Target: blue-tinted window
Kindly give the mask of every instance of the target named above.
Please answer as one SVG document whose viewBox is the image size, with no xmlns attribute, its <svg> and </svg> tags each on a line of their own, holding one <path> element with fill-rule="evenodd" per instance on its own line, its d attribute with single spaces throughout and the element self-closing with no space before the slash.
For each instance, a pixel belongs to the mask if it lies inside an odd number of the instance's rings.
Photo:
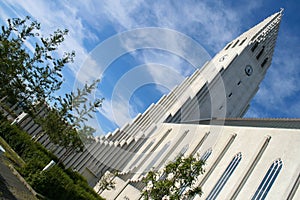
<svg viewBox="0 0 300 200">
<path fill-rule="evenodd" d="M 212 148 L 210 148 L 207 150 L 206 151 L 201 157 L 200 160 L 204 161 L 204 162 L 208 159 L 212 152 Z"/>
<path fill-rule="evenodd" d="M 242 158 L 242 155 L 240 151 L 238 154 L 236 154 L 224 172 L 206 199 L 209 200 L 211 200 L 216 199 L 216 198 L 228 180 L 236 168 Z"/>
<path fill-rule="evenodd" d="M 189 144 L 187 144 L 181 149 L 180 154 L 183 155 L 185 154 L 189 147 Z"/>
<path fill-rule="evenodd" d="M 283 164 L 282 160 L 280 158 L 276 160 L 275 160 L 270 167 L 262 181 L 251 200 L 264 200 L 267 195 L 274 182 L 277 177 L 279 173 L 282 168 Z"/>
</svg>

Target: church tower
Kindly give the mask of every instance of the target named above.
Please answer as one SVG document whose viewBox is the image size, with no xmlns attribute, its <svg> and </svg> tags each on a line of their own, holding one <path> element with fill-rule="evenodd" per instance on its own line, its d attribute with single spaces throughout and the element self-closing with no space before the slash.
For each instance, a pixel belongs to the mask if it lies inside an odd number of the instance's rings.
<svg viewBox="0 0 300 200">
<path fill-rule="evenodd" d="M 84 176 L 100 195 L 108 199 L 141 199 L 140 192 L 144 186 L 141 181 L 150 169 L 160 170 L 168 163 L 179 155 L 201 155 L 207 162 L 207 171 L 204 177 L 200 178 L 199 183 L 207 193 L 203 195 L 209 199 L 214 199 L 220 194 L 226 199 L 249 199 L 249 195 L 267 195 L 275 198 L 279 196 L 290 197 L 298 194 L 300 199 L 300 192 L 296 193 L 299 185 L 299 165 L 294 162 L 300 153 L 299 147 L 300 135 L 300 120 L 248 120 L 241 118 L 246 112 L 252 99 L 258 90 L 259 86 L 271 64 L 283 10 L 280 10 L 227 44 L 223 49 L 168 94 L 163 96 L 157 103 L 153 103 L 145 112 L 136 116 L 134 120 L 113 132 L 98 138 L 81 153 L 75 153 L 64 160 L 65 166 L 75 169 Z M 264 173 L 271 162 L 280 171 L 283 165 L 290 168 L 281 172 L 284 176 L 278 177 L 283 185 L 279 186 L 274 185 L 275 189 L 270 191 L 276 177 L 269 183 L 261 182 L 264 178 Z M 117 189 L 100 191 L 97 183 L 104 174 L 116 170 L 120 173 L 113 178 Z M 237 169 L 228 176 L 226 165 L 233 162 Z M 256 191 L 256 187 L 261 184 L 269 184 L 267 189 Z M 52 147 L 48 140 L 38 141 L 47 147 Z M 59 158 L 65 150 L 58 148 L 55 153 Z M 289 151 L 290 147 L 294 151 Z"/>
<path fill-rule="evenodd" d="M 188 99 L 174 116 L 170 115 L 166 122 L 184 122 L 194 120 L 205 119 L 209 118 L 242 117 L 246 112 L 253 97 L 256 93 L 260 84 L 264 77 L 271 63 L 282 14 L 282 10 L 274 14 L 238 37 L 229 43 L 209 62 L 194 74 L 195 78 L 189 87 L 194 89 L 188 91 L 191 95 L 192 91 L 196 91 L 195 96 Z"/>
<path fill-rule="evenodd" d="M 207 63 L 201 68 L 195 71 L 191 76 L 186 78 L 181 84 L 173 89 L 169 94 L 165 95 L 156 103 L 151 105 L 143 114 L 139 114 L 131 123 L 125 125 L 121 128 L 98 139 L 96 143 L 91 145 L 80 155 L 76 155 L 67 159 L 65 163 L 67 167 L 72 167 L 84 174 L 87 167 L 89 172 L 99 177 L 107 170 L 115 170 L 122 171 L 129 168 L 128 164 L 132 158 L 148 142 L 148 138 L 160 129 L 163 124 L 168 123 L 185 123 L 205 119 L 242 117 L 246 112 L 250 102 L 257 91 L 260 83 L 263 79 L 271 63 L 282 14 L 282 10 L 274 14 L 244 33 L 229 43 Z"/>
<path fill-rule="evenodd" d="M 101 138 L 85 152 L 93 152 L 93 159 L 85 156 L 81 159 L 68 159 L 66 165 L 72 166 L 83 174 L 87 167 L 95 176 L 100 176 L 108 170 L 117 170 L 126 173 L 134 173 L 139 171 L 148 170 L 138 166 L 132 171 L 130 164 L 134 166 L 133 157 L 138 160 L 148 159 L 147 156 L 148 151 L 155 152 L 150 146 L 157 146 L 165 144 L 159 140 L 149 142 L 150 138 L 162 129 L 163 124 L 170 123 L 188 123 L 205 119 L 242 117 L 248 109 L 250 101 L 256 93 L 260 84 L 264 77 L 271 63 L 282 14 L 282 10 L 274 14 L 244 33 L 226 45 L 212 60 L 208 62 L 201 68 L 197 70 L 181 84 L 173 89 L 168 95 L 164 95 L 157 103 L 151 105 L 143 114 L 139 114 L 132 122 L 119 129 Z M 166 131 L 167 136 L 170 131 Z M 146 145 L 150 145 L 148 149 Z"/>
<path fill-rule="evenodd" d="M 207 63 L 188 77 L 168 94 L 163 96 L 157 103 L 151 105 L 143 114 L 139 114 L 132 122 L 100 139 L 85 152 L 93 152 L 93 159 L 86 156 L 78 156 L 84 158 L 72 162 L 72 166 L 84 174 L 88 172 L 100 178 L 106 171 L 120 170 L 119 176 L 115 178 L 118 188 L 114 191 L 101 191 L 101 195 L 110 199 L 119 199 L 123 196 L 139 199 L 139 195 L 135 196 L 143 187 L 141 181 L 148 171 L 152 168 L 159 170 L 169 161 L 173 159 L 179 154 L 194 154 L 206 149 L 206 155 L 210 154 L 215 144 L 207 141 L 219 140 L 210 129 L 212 127 L 201 127 L 202 135 L 197 132 L 198 126 L 191 126 L 195 121 L 195 125 L 203 120 L 213 121 L 214 119 L 239 118 L 245 114 L 253 97 L 256 93 L 271 63 L 283 10 L 267 18 L 229 43 Z M 230 135 L 228 146 L 235 139 L 236 135 Z M 66 166 L 70 165 L 67 161 Z"/>
</svg>

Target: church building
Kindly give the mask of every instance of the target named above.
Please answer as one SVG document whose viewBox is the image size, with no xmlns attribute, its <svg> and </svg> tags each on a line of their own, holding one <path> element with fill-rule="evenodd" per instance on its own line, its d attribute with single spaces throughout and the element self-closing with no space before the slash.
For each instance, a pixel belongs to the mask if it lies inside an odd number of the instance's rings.
<svg viewBox="0 0 300 200">
<path fill-rule="evenodd" d="M 203 195 L 194 197 L 194 199 L 268 199 L 300 199 L 299 185 L 300 181 L 300 119 L 248 119 L 243 117 L 249 107 L 250 102 L 258 90 L 259 86 L 271 64 L 283 10 L 267 18 L 229 43 L 208 62 L 172 90 L 169 94 L 162 96 L 158 103 L 153 103 L 145 112 L 136 116 L 134 120 L 113 132 L 98 138 L 82 152 L 70 156 L 63 161 L 66 166 L 75 169 L 87 178 L 89 182 L 100 195 L 109 200 L 118 200 L 125 199 L 136 200 L 141 199 L 141 192 L 145 185 L 141 182 L 149 170 L 162 170 L 167 163 L 173 161 L 179 154 L 199 156 L 205 161 L 205 173 L 198 178 L 198 184 L 202 187 Z M 120 172 L 112 179 L 116 184 L 115 189 L 100 191 L 98 182 L 103 175 L 114 171 Z M 39 142 L 50 149 L 51 143 L 46 138 L 41 138 Z M 55 153 L 58 157 L 64 154 L 64 149 L 58 147 Z"/>
</svg>

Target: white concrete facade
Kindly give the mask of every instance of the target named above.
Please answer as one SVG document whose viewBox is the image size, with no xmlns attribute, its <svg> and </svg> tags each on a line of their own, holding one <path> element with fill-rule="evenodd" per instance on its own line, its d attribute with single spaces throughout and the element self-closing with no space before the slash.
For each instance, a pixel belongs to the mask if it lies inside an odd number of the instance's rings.
<svg viewBox="0 0 300 200">
<path fill-rule="evenodd" d="M 116 190 L 104 191 L 100 194 L 108 199 L 140 199 L 140 191 L 143 187 L 141 181 L 150 169 L 161 170 L 166 163 L 172 161 L 179 153 L 207 155 L 206 173 L 199 177 L 199 183 L 202 187 L 204 192 L 201 197 L 197 196 L 193 199 L 283 199 L 299 198 L 298 187 L 299 183 L 300 161 L 297 157 L 300 152 L 299 146 L 300 142 L 300 126 L 292 128 L 274 125 L 293 123 L 288 120 L 246 120 L 242 122 L 238 119 L 229 121 L 240 126 L 224 125 L 225 121 L 219 120 L 220 125 L 201 124 L 201 119 L 220 118 L 237 118 L 242 117 L 249 107 L 249 103 L 257 91 L 260 83 L 263 79 L 267 70 L 271 63 L 281 18 L 282 10 L 269 17 L 228 44 L 209 62 L 178 86 L 169 94 L 161 98 L 159 102 L 150 106 L 148 110 L 127 126 L 125 131 L 119 130 L 106 139 L 112 138 L 115 144 L 123 139 L 127 140 L 128 136 L 135 138 L 145 138 L 146 140 L 137 152 L 128 152 L 124 151 L 119 155 L 130 154 L 126 161 L 114 168 L 106 168 L 110 170 L 116 169 L 122 171 L 116 179 L 117 185 Z M 273 174 L 266 176 L 269 169 L 275 170 Z M 112 162 L 119 162 L 118 156 Z"/>
<path fill-rule="evenodd" d="M 244 121 L 242 126 L 233 126 L 227 125 L 223 126 L 215 125 L 175 124 L 164 123 L 161 131 L 153 135 L 153 138 L 161 138 L 168 130 L 172 129 L 168 135 L 154 153 L 149 150 L 147 159 L 136 172 L 132 175 L 130 179 L 124 180 L 124 176 L 116 177 L 117 186 L 115 190 L 102 191 L 101 195 L 108 199 L 123 199 L 126 197 L 130 199 L 140 199 L 140 191 L 134 187 L 134 183 L 142 178 L 150 163 L 152 167 L 156 168 L 163 159 L 166 163 L 172 161 L 182 148 L 189 146 L 184 155 L 189 155 L 197 148 L 196 155 L 202 156 L 207 150 L 212 149 L 211 153 L 207 160 L 205 165 L 206 173 L 198 178 L 204 192 L 201 198 L 196 195 L 195 199 L 206 199 L 220 178 L 235 155 L 241 152 L 241 158 L 240 162 L 218 194 L 216 199 L 249 199 L 253 196 L 273 162 L 277 159 L 281 159 L 283 163 L 282 167 L 272 186 L 267 194 L 267 199 L 287 199 L 299 179 L 300 163 L 298 156 L 300 152 L 299 146 L 300 142 L 300 129 L 265 127 L 254 127 L 246 126 L 248 121 Z M 159 159 L 153 160 L 168 142 L 168 148 L 159 157 Z M 300 194 L 297 189 L 293 199 L 300 199 Z M 289 124 L 289 120 L 274 120 L 274 123 L 284 122 Z M 205 138 L 200 147 L 198 145 L 202 138 Z M 138 153 L 132 160 L 139 156 Z M 181 137 L 180 144 L 177 142 Z M 171 155 L 167 154 L 172 151 Z M 299 119 L 296 123 L 300 123 Z M 184 135 L 187 130 L 189 132 Z M 208 133 L 207 137 L 204 136 Z M 175 148 L 171 148 L 175 145 Z"/>
</svg>

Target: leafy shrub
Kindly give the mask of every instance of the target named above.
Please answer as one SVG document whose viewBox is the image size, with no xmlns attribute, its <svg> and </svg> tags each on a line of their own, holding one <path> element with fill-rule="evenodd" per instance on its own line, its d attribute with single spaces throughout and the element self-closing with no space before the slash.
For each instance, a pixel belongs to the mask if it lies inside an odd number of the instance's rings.
<svg viewBox="0 0 300 200">
<path fill-rule="evenodd" d="M 47 171 L 42 171 L 43 168 L 52 160 L 58 161 L 58 159 L 50 152 L 41 145 L 41 144 L 33 142 L 28 134 L 20 130 L 17 126 L 8 124 L 8 122 L 1 120 L 0 127 L 0 135 L 12 147 L 26 163 L 24 167 L 18 167 L 17 169 L 30 185 L 39 193 L 51 199 L 70 199 L 74 200 L 78 199 L 83 200 L 92 200 L 103 199 L 95 193 L 93 189 L 89 187 L 85 179 L 79 174 L 70 169 L 66 169 L 61 165 L 57 165 Z"/>
</svg>

